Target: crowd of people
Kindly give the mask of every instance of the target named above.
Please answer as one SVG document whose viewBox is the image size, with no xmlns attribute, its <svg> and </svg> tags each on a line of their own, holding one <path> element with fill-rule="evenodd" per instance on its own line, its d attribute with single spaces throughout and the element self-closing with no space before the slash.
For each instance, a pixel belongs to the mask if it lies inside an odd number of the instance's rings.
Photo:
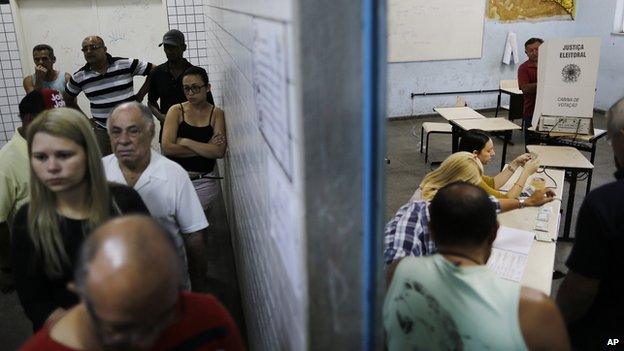
<svg viewBox="0 0 624 351">
<path fill-rule="evenodd" d="M 0 151 L 0 263 L 2 292 L 16 291 L 25 314 L 32 323 L 35 336 L 23 346 L 23 350 L 82 350 L 135 348 L 165 350 L 191 345 L 202 350 L 240 350 L 244 348 L 238 328 L 229 313 L 214 296 L 206 293 L 210 277 L 209 264 L 204 235 L 209 225 L 207 217 L 219 192 L 216 159 L 223 157 L 227 147 L 224 112 L 214 105 L 206 70 L 188 63 L 182 56 L 186 48 L 184 34 L 177 30 L 169 30 L 161 42 L 168 61 L 154 68 L 150 62 L 111 56 L 100 36 L 89 36 L 82 41 L 82 49 L 86 64 L 71 76 L 54 69 L 55 58 L 53 48 L 45 43 L 33 48 L 35 73 L 24 79 L 25 96 L 18 106 L 22 123 L 11 140 Z M 150 147 L 155 133 L 154 115 L 162 125 L 161 154 Z M 89 117 L 78 107 L 77 98 L 82 92 L 90 104 Z M 132 78 L 138 75 L 147 77 L 143 85 L 135 94 Z M 147 94 L 148 105 L 141 103 Z"/>
<path fill-rule="evenodd" d="M 25 96 L 18 106 L 22 125 L 0 152 L 0 287 L 4 293 L 15 289 L 35 333 L 22 350 L 176 349 L 237 350 L 245 349 L 237 325 L 218 299 L 206 292 L 210 273 L 204 234 L 209 225 L 207 217 L 219 192 L 216 159 L 224 157 L 227 146 L 224 112 L 214 104 L 207 72 L 184 59 L 185 37 L 178 29 L 164 34 L 162 45 L 168 61 L 157 66 L 143 60 L 113 57 L 99 36 L 89 36 L 81 42 L 86 64 L 72 75 L 54 69 L 54 49 L 44 43 L 33 48 L 35 72 L 24 79 Z M 426 175 L 407 204 L 401 207 L 385 227 L 383 251 L 388 288 L 383 307 L 383 322 L 388 350 L 452 350 L 593 349 L 609 338 L 621 337 L 624 288 L 619 270 L 624 264 L 617 251 L 624 239 L 621 213 L 624 206 L 624 98 L 607 112 L 608 133 L 617 167 L 616 181 L 596 189 L 586 197 L 578 217 L 576 240 L 567 264 L 570 269 L 555 301 L 539 291 L 496 277 L 486 266 L 498 228 L 497 213 L 553 202 L 555 194 L 551 189 L 535 189 L 530 196 L 520 196 L 528 178 L 538 170 L 539 162 L 533 154 L 521 154 L 496 176 L 486 176 L 483 167 L 495 154 L 493 141 L 486 133 L 476 130 L 467 132 L 460 141 L 458 152 L 451 155 L 435 170 Z M 530 62 L 522 71 L 535 67 L 540 39 L 525 44 Z M 90 119 L 78 106 L 76 98 L 82 92 L 90 103 Z M 155 117 L 159 123 L 162 154 L 150 148 L 156 133 Z M 133 76 L 147 76 L 145 83 L 135 94 Z M 521 168 L 519 176 L 507 192 L 500 189 Z"/>
</svg>

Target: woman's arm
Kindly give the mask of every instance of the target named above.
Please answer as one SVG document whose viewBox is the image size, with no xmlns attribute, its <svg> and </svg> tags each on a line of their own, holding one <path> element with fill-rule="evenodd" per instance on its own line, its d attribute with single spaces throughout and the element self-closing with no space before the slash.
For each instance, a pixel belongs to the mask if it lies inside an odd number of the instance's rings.
<svg viewBox="0 0 624 351">
<path fill-rule="evenodd" d="M 539 165 L 539 163 L 537 159 L 525 163 L 523 170 L 520 176 L 511 188 L 507 193 L 507 197 L 511 199 L 517 198 L 521 193 L 524 186 L 529 176 L 536 172 Z"/>
<path fill-rule="evenodd" d="M 555 194 L 551 189 L 547 189 L 543 190 L 541 189 L 535 191 L 532 195 L 524 200 L 524 205 L 528 207 L 538 207 L 544 204 L 554 200 Z M 500 208 L 501 212 L 504 212 L 520 208 L 520 200 L 516 199 L 499 199 L 500 203 Z"/>
<path fill-rule="evenodd" d="M 494 181 L 495 188 L 498 189 L 505 184 L 508 180 L 514 173 L 516 169 L 517 168 L 511 165 L 513 164 L 509 164 L 505 169 L 493 177 Z"/>
<path fill-rule="evenodd" d="M 525 153 L 520 155 L 513 160 L 505 169 L 495 176 L 493 177 L 495 182 L 495 188 L 498 189 L 505 184 L 512 175 L 513 175 L 517 168 L 525 165 L 527 161 L 529 161 L 531 157 L 529 153 Z"/>
<path fill-rule="evenodd" d="M 177 142 L 177 134 L 181 116 L 182 116 L 182 110 L 179 104 L 171 106 L 166 115 L 162 136 L 162 151 L 165 156 L 186 157 L 191 157 L 199 155 L 189 148 L 181 145 Z"/>
<path fill-rule="evenodd" d="M 227 142 L 225 137 L 226 133 L 225 127 L 224 114 L 222 110 L 216 107 L 214 112 L 215 116 L 214 135 L 208 143 L 199 142 L 185 138 L 176 139 L 178 144 L 190 149 L 202 157 L 214 159 L 223 158 L 227 147 Z"/>
</svg>

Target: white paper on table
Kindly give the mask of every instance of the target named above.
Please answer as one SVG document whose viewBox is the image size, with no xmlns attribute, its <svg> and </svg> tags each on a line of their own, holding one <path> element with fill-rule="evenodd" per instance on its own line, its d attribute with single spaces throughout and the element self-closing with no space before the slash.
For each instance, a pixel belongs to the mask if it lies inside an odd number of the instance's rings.
<svg viewBox="0 0 624 351">
<path fill-rule="evenodd" d="M 493 244 L 492 253 L 486 265 L 501 278 L 518 282 L 521 280 L 527 261 L 529 252 L 535 235 L 531 232 L 502 226 L 499 229 L 497 237 Z"/>
<path fill-rule="evenodd" d="M 534 236 L 533 232 L 507 227 L 500 225 L 497 236 L 492 247 L 500 249 L 528 255 L 533 242 Z"/>
</svg>

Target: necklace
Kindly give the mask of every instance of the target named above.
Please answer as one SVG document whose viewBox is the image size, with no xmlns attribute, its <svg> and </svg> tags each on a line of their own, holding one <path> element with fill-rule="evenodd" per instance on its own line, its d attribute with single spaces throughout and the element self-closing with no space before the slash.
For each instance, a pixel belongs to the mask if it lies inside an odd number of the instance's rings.
<svg viewBox="0 0 624 351">
<path fill-rule="evenodd" d="M 446 255 L 449 255 L 459 257 L 470 261 L 478 265 L 483 265 L 483 263 L 478 260 L 477 260 L 462 253 L 459 253 L 454 251 L 446 250 L 438 250 L 438 253 Z M 460 266 L 460 262 L 451 262 L 456 266 Z"/>
</svg>

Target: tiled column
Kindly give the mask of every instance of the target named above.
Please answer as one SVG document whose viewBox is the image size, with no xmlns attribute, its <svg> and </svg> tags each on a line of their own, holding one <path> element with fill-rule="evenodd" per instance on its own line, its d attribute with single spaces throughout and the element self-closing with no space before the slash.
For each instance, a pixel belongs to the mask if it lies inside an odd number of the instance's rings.
<svg viewBox="0 0 624 351">
<path fill-rule="evenodd" d="M 217 65 L 211 63 L 209 59 L 212 55 L 208 50 L 207 42 L 211 37 L 214 38 L 213 34 L 207 30 L 205 23 L 203 7 L 203 0 L 167 0 L 167 9 L 169 28 L 181 30 L 185 34 L 187 49 L 185 56 L 193 64 L 202 67 L 207 70 L 209 77 L 215 102 L 218 106 L 222 106 L 222 102 L 220 89 L 221 81 L 221 76 Z"/>
<path fill-rule="evenodd" d="M 12 11 L 9 4 L 0 4 L 0 107 L 0 147 L 6 143 L 11 137 L 14 131 L 21 123 L 18 114 L 18 103 L 25 94 L 23 89 L 22 82 L 23 78 L 21 68 L 21 64 Z"/>
</svg>

